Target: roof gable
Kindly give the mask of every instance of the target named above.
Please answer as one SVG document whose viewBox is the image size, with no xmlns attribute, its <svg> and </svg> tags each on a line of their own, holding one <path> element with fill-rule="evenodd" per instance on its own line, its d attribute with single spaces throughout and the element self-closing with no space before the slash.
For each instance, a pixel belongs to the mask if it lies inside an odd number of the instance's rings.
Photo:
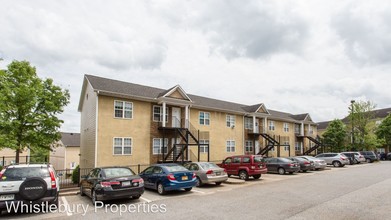
<svg viewBox="0 0 391 220">
<path fill-rule="evenodd" d="M 164 97 L 178 99 L 184 100 L 192 102 L 192 101 L 185 91 L 178 85 L 177 85 L 172 88 L 160 94 L 159 97 Z"/>
</svg>

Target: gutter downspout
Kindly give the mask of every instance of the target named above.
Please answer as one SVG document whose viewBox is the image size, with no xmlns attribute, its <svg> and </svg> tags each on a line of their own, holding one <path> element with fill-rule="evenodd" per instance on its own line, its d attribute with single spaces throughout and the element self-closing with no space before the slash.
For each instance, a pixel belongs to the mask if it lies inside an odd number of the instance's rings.
<svg viewBox="0 0 391 220">
<path fill-rule="evenodd" d="M 96 94 L 96 110 L 95 133 L 95 153 L 94 168 L 97 167 L 98 148 L 98 123 L 99 125 L 98 121 L 99 105 L 99 89 Z"/>
</svg>

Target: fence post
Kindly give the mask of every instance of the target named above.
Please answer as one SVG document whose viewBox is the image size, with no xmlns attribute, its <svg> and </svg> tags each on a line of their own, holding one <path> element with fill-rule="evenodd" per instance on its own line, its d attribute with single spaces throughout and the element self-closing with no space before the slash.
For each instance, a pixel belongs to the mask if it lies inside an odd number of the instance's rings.
<svg viewBox="0 0 391 220">
<path fill-rule="evenodd" d="M 138 175 L 140 173 L 140 169 L 141 165 L 139 163 L 138 165 Z"/>
<path fill-rule="evenodd" d="M 81 174 L 80 169 L 81 171 L 80 166 L 80 165 L 77 167 L 78 171 L 78 184 L 77 182 L 78 186 L 79 188 L 80 186 Z"/>
<path fill-rule="evenodd" d="M 4 168 L 5 164 L 5 156 L 3 156 L 2 161 L 2 165 Z"/>
<path fill-rule="evenodd" d="M 25 158 L 26 156 L 26 165 L 28 162 L 28 156 L 26 154 Z"/>
</svg>

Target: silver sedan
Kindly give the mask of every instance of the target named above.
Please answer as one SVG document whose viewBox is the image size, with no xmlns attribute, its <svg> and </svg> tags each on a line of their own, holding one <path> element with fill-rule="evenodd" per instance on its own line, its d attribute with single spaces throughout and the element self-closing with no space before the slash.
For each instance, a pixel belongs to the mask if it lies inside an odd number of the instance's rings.
<svg viewBox="0 0 391 220">
<path fill-rule="evenodd" d="M 327 162 L 326 164 L 325 160 L 313 157 L 314 156 L 296 156 L 298 157 L 306 159 L 310 161 L 313 161 L 314 162 L 315 170 L 325 169 L 327 165 Z"/>
<path fill-rule="evenodd" d="M 185 167 L 196 174 L 197 178 L 198 181 L 197 186 L 201 186 L 202 184 L 211 183 L 215 183 L 216 185 L 220 185 L 221 183 L 226 181 L 228 178 L 228 176 L 225 170 L 226 169 L 221 168 L 215 164 L 211 162 L 194 162 L 186 164 L 185 163 Z"/>
</svg>

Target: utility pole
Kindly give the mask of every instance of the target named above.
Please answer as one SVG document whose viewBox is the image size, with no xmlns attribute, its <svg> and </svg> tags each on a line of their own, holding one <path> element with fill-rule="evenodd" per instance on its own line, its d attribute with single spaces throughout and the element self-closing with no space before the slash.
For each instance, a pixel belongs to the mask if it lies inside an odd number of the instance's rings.
<svg viewBox="0 0 391 220">
<path fill-rule="evenodd" d="M 351 142 L 352 140 L 352 150 L 355 150 L 355 146 L 354 145 L 355 141 L 354 132 L 354 106 L 355 100 L 351 100 L 351 124 L 352 128 L 351 129 L 352 137 Z"/>
</svg>

